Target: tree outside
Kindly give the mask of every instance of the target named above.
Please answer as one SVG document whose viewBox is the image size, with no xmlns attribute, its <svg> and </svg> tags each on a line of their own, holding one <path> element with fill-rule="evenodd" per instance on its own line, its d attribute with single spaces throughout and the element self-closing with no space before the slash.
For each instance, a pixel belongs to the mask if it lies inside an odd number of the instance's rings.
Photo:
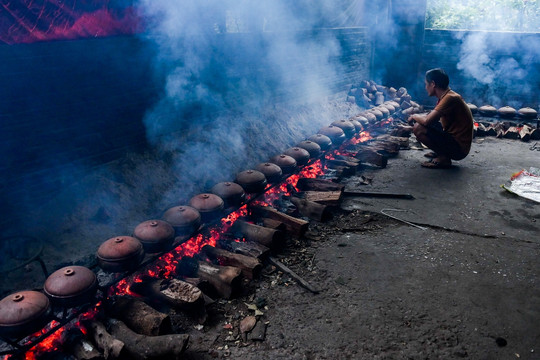
<svg viewBox="0 0 540 360">
<path fill-rule="evenodd" d="M 509 31 L 528 32 L 540 32 L 540 0 L 427 0 L 427 10 L 425 27 L 433 29 L 472 30 Z"/>
</svg>

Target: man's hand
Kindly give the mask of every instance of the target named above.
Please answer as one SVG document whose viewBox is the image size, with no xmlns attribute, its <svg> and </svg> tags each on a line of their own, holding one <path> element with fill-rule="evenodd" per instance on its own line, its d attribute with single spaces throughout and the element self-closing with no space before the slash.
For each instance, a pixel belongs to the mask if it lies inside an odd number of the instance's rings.
<svg viewBox="0 0 540 360">
<path fill-rule="evenodd" d="M 419 114 L 414 114 L 410 116 L 409 116 L 407 121 L 409 125 L 413 126 L 412 125 L 417 121 L 416 116 L 417 115 Z"/>
</svg>

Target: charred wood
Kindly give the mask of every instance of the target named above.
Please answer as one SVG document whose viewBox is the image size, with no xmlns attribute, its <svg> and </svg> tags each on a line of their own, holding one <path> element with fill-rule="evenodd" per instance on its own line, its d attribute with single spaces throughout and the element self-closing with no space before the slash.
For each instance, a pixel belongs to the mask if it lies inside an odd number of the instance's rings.
<svg viewBox="0 0 540 360">
<path fill-rule="evenodd" d="M 287 232 L 294 236 L 300 237 L 304 235 L 308 229 L 309 225 L 309 222 L 283 213 L 269 206 L 261 206 L 253 205 L 249 207 L 253 213 L 258 215 L 262 217 L 266 217 L 282 222 L 287 228 Z"/>
<path fill-rule="evenodd" d="M 156 336 L 149 336 L 138 334 L 130 329 L 126 324 L 119 320 L 111 319 L 108 324 L 112 335 L 120 340 L 125 344 L 125 348 L 129 359 L 137 360 L 158 359 L 181 359 L 184 352 L 188 344 L 189 339 L 189 335 L 185 334 L 175 334 Z"/>
<path fill-rule="evenodd" d="M 266 227 L 284 232 L 286 231 L 286 225 L 281 222 L 280 221 L 268 218 L 263 218 L 262 221 L 264 227 Z"/>
<path fill-rule="evenodd" d="M 83 322 L 83 324 L 87 329 L 95 344 L 103 353 L 105 359 L 117 359 L 121 356 L 125 346 L 123 342 L 113 337 L 107 330 L 103 323 L 97 320 L 91 320 Z"/>
<path fill-rule="evenodd" d="M 221 266 L 208 263 L 209 262 L 199 261 L 197 274 L 200 279 L 206 281 L 211 284 L 217 295 L 225 299 L 229 299 L 240 292 L 242 279 L 242 270 L 238 268 L 230 266 Z"/>
<path fill-rule="evenodd" d="M 257 278 L 259 276 L 262 269 L 262 264 L 260 260 L 255 257 L 253 257 L 235 253 L 208 245 L 205 245 L 202 250 L 211 260 L 215 261 L 221 265 L 231 266 L 236 267 L 241 269 L 244 276 L 249 279 Z"/>
<path fill-rule="evenodd" d="M 270 249 L 263 245 L 256 242 L 250 241 L 240 241 L 226 240 L 222 240 L 218 242 L 218 247 L 235 253 L 253 257 L 261 260 L 269 255 Z"/>
<path fill-rule="evenodd" d="M 78 360 L 100 360 L 105 359 L 103 355 L 83 334 L 80 329 L 72 329 L 63 334 L 63 338 L 62 342 L 64 347 Z"/>
<path fill-rule="evenodd" d="M 296 197 L 291 197 L 291 201 L 297 208 L 300 214 L 314 220 L 322 222 L 326 221 L 331 219 L 332 215 L 327 206 L 309 200 Z"/>
<path fill-rule="evenodd" d="M 311 190 L 318 191 L 342 191 L 345 186 L 328 180 L 318 179 L 304 178 L 300 178 L 297 184 L 297 188 L 302 191 L 307 191 Z"/>
<path fill-rule="evenodd" d="M 341 201 L 343 193 L 342 191 L 307 191 L 296 194 L 301 198 L 321 204 L 331 206 L 337 206 Z"/>
<path fill-rule="evenodd" d="M 249 223 L 241 220 L 239 220 L 234 223 L 233 230 L 244 236 L 247 240 L 259 243 L 260 244 L 273 250 L 277 250 L 281 249 L 284 245 L 285 240 L 284 233 L 279 230 L 254 224 Z"/>
<path fill-rule="evenodd" d="M 381 168 L 385 168 L 387 165 L 387 157 L 381 154 L 375 149 L 367 147 L 361 147 L 357 153 L 355 157 L 359 159 L 363 164 L 365 164 Z"/>
<path fill-rule="evenodd" d="M 136 299 L 124 296 L 115 298 L 112 303 L 107 304 L 107 309 L 108 315 L 122 321 L 134 331 L 140 334 L 151 336 L 167 334 L 172 332 L 172 325 L 169 315 L 159 312 L 144 302 Z"/>
</svg>

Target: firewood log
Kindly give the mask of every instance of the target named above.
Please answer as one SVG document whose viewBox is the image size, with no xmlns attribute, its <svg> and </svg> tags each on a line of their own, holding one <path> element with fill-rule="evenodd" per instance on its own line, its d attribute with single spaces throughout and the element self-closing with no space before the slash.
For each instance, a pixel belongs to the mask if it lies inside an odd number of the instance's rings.
<svg viewBox="0 0 540 360">
<path fill-rule="evenodd" d="M 217 245 L 221 248 L 235 253 L 253 257 L 257 258 L 260 260 L 264 259 L 265 257 L 269 255 L 270 249 L 263 245 L 256 242 L 250 241 L 242 241 L 224 240 L 220 240 Z"/>
<path fill-rule="evenodd" d="M 83 322 L 83 326 L 87 329 L 94 342 L 98 348 L 102 351 L 105 359 L 117 359 L 121 356 L 125 346 L 123 342 L 115 338 L 109 333 L 107 331 L 104 325 L 100 321 L 93 319 L 95 320 L 87 320 Z"/>
<path fill-rule="evenodd" d="M 507 129 L 503 134 L 503 138 L 512 139 L 518 139 L 519 137 L 519 131 L 517 127 L 513 126 Z"/>
<path fill-rule="evenodd" d="M 284 234 L 282 231 L 249 223 L 241 220 L 235 222 L 232 230 L 237 232 L 246 238 L 247 240 L 259 243 L 260 244 L 273 250 L 280 250 L 284 245 L 285 239 Z"/>
<path fill-rule="evenodd" d="M 403 137 L 395 136 L 387 134 L 383 134 L 375 138 L 374 141 L 380 141 L 378 140 L 386 141 L 390 141 L 390 142 L 398 144 L 399 148 L 402 149 L 408 149 L 410 145 L 409 142 L 409 137 Z"/>
<path fill-rule="evenodd" d="M 251 205 L 250 208 L 253 213 L 265 217 L 271 218 L 279 221 L 285 224 L 287 228 L 287 232 L 294 236 L 300 237 L 304 235 L 308 229 L 310 223 L 302 219 L 299 219 L 283 213 L 269 206 L 263 206 Z"/>
<path fill-rule="evenodd" d="M 355 157 L 359 159 L 362 163 L 374 166 L 381 168 L 385 168 L 387 164 L 387 157 L 381 154 L 374 149 L 367 147 L 362 147 L 357 153 Z"/>
<path fill-rule="evenodd" d="M 107 311 L 110 316 L 121 320 L 134 331 L 140 334 L 152 336 L 167 334 L 172 332 L 172 325 L 169 315 L 159 312 L 144 302 L 130 297 L 116 297 L 112 303 L 107 303 Z"/>
<path fill-rule="evenodd" d="M 328 220 L 332 217 L 330 211 L 326 205 L 319 204 L 315 202 L 300 198 L 296 197 L 291 197 L 291 201 L 297 208 L 300 214 L 314 220 L 322 222 Z"/>
<path fill-rule="evenodd" d="M 189 338 L 189 334 L 175 334 L 156 336 L 147 336 L 135 333 L 125 324 L 121 321 L 114 319 L 110 319 L 108 323 L 111 334 L 123 342 L 129 359 L 137 360 L 160 359 L 181 359 L 184 352 L 188 344 Z"/>
<path fill-rule="evenodd" d="M 519 136 L 522 141 L 527 142 L 531 139 L 532 131 L 533 133 L 533 128 L 527 125 L 523 125 L 519 132 Z"/>
<path fill-rule="evenodd" d="M 197 276 L 201 279 L 207 281 L 212 285 L 217 295 L 225 299 L 229 299 L 238 293 L 241 288 L 242 274 L 241 269 L 230 266 L 219 266 L 203 261 L 199 261 L 198 264 Z"/>
<path fill-rule="evenodd" d="M 67 331 L 62 334 L 62 339 L 63 347 L 67 349 L 76 359 L 81 360 L 101 360 L 105 359 L 103 355 L 85 336 L 80 329 L 75 328 Z"/>
<path fill-rule="evenodd" d="M 284 232 L 286 231 L 286 225 L 281 222 L 280 221 L 268 218 L 263 218 L 262 221 L 264 227 L 266 227 Z"/>
<path fill-rule="evenodd" d="M 302 191 L 307 191 L 311 190 L 316 191 L 342 191 L 345 186 L 331 181 L 322 179 L 300 178 L 297 184 L 298 189 Z"/>
<path fill-rule="evenodd" d="M 304 191 L 306 192 L 301 192 L 297 194 L 298 197 L 321 204 L 331 206 L 338 206 L 341 201 L 343 192 L 341 191 Z"/>
<path fill-rule="evenodd" d="M 259 276 L 262 269 L 262 264 L 260 260 L 255 257 L 253 257 L 235 253 L 208 245 L 205 245 L 202 250 L 210 259 L 217 262 L 222 265 L 233 266 L 241 269 L 244 276 L 250 279 L 256 278 Z"/>
</svg>

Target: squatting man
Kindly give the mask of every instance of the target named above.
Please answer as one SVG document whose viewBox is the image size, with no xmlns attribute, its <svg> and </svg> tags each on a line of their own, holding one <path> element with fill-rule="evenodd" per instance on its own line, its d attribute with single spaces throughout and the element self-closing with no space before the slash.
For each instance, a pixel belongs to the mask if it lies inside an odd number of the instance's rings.
<svg viewBox="0 0 540 360">
<path fill-rule="evenodd" d="M 470 150 L 473 136 L 473 119 L 471 111 L 461 96 L 449 88 L 449 77 L 443 69 L 437 68 L 425 72 L 425 88 L 428 95 L 437 97 L 437 104 L 433 110 L 427 114 L 413 114 L 408 119 L 409 124 L 414 125 L 413 132 L 418 140 L 433 151 L 424 155 L 431 160 L 421 163 L 424 168 L 450 168 L 453 160 L 461 160 L 467 156 Z"/>
</svg>

